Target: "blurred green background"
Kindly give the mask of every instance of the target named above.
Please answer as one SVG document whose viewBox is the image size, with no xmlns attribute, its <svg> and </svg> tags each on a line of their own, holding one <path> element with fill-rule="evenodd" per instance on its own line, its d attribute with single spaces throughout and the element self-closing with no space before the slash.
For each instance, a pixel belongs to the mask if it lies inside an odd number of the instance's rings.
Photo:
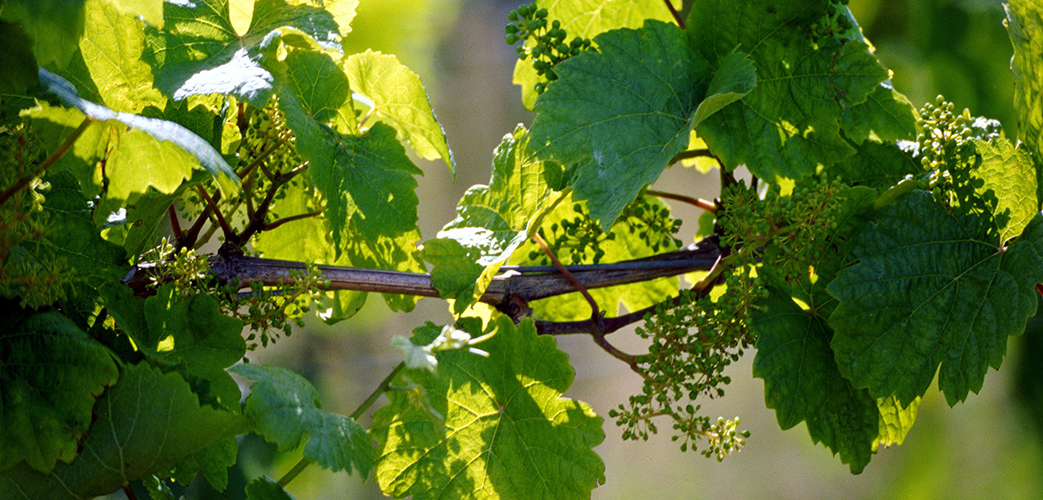
<svg viewBox="0 0 1043 500">
<path fill-rule="evenodd" d="M 751 376 L 752 353 L 729 369 L 733 382 L 724 398 L 704 403 L 703 411 L 711 416 L 739 417 L 752 434 L 744 451 L 720 463 L 691 452 L 682 454 L 666 432 L 645 442 L 623 442 L 613 421 L 605 422 L 606 441 L 596 449 L 606 463 L 607 483 L 594 490 L 594 499 L 869 498 L 1043 498 L 1043 449 L 1039 435 L 1043 410 L 1043 384 L 1035 374 L 1043 363 L 1043 337 L 1035 333 L 1011 341 L 1003 371 L 989 373 L 983 391 L 951 410 L 939 393 L 929 392 L 905 444 L 881 451 L 861 475 L 854 476 L 824 446 L 812 444 L 803 425 L 783 432 L 763 402 L 763 383 Z M 471 184 L 488 182 L 493 147 L 519 122 L 530 124 L 533 116 L 521 106 L 519 89 L 510 83 L 516 54 L 504 42 L 505 15 L 521 1 L 437 0 L 362 0 L 351 32 L 345 39 L 345 52 L 372 49 L 394 54 L 421 76 L 459 164 L 455 182 L 443 164 L 418 161 L 425 174 L 419 186 L 421 228 L 426 239 L 452 218 L 457 200 Z M 1010 136 L 1016 134 L 1010 61 L 1013 50 L 1004 28 L 1002 2 L 982 0 L 851 0 L 851 8 L 884 64 L 894 70 L 893 84 L 917 106 L 942 93 L 960 109 L 1001 120 Z M 425 321 L 451 322 L 444 302 L 427 299 L 410 314 L 391 313 L 379 298 L 373 295 L 359 316 L 331 328 L 317 321 L 250 358 L 252 362 L 283 364 L 303 374 L 323 392 L 324 408 L 348 414 L 354 409 L 401 358 L 388 347 L 393 334 L 405 335 Z M 558 339 L 576 367 L 576 381 L 567 396 L 588 402 L 601 416 L 640 390 L 640 378 L 583 336 Z M 301 452 L 280 454 L 256 438 L 241 442 L 241 457 L 226 495 L 209 494 L 198 482 L 184 492 L 188 498 L 238 498 L 245 480 L 265 473 L 277 478 L 297 462 Z M 298 499 L 354 499 L 383 498 L 375 484 L 343 473 L 332 474 L 313 465 L 287 488 Z M 714 197 L 719 182 L 716 173 L 701 175 L 689 169 L 673 168 L 659 182 L 677 192 L 684 185 L 695 196 Z M 677 206 L 676 216 L 686 219 L 681 235 L 691 240 L 699 213 Z M 641 344 L 627 331 L 613 334 L 622 349 L 640 352 Z"/>
</svg>

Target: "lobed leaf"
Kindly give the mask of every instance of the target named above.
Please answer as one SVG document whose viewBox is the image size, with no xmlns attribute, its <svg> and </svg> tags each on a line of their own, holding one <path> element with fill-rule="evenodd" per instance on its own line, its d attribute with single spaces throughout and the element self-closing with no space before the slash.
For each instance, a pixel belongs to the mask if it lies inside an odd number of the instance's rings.
<svg viewBox="0 0 1043 500">
<path fill-rule="evenodd" d="M 33 314 L 19 324 L 10 325 L 6 333 L 0 335 L 0 351 L 3 355 L 0 365 L 0 423 L 5 431 L 0 435 L 0 470 L 9 470 L 17 464 L 23 464 L 23 468 L 49 473 L 59 460 L 69 464 L 79 454 L 78 443 L 92 426 L 92 412 L 96 399 L 105 388 L 115 383 L 118 376 L 116 363 L 108 350 L 81 330 L 65 316 L 56 312 Z"/>
<path fill-rule="evenodd" d="M 901 140 L 914 140 L 916 136 L 918 113 L 906 97 L 892 88 L 889 80 L 877 86 L 867 97 L 865 101 L 845 109 L 841 121 L 845 137 L 860 145 L 868 139 L 875 143 L 890 143 Z"/>
<path fill-rule="evenodd" d="M 686 24 L 706 28 L 687 31 L 692 49 L 705 57 L 713 68 L 718 69 L 736 49 L 749 54 L 756 68 L 757 87 L 742 98 L 701 123 L 696 131 L 729 171 L 745 163 L 754 175 L 768 179 L 780 177 L 798 178 L 815 172 L 818 164 L 831 165 L 855 152 L 840 134 L 840 123 L 844 110 L 863 102 L 889 75 L 863 43 L 855 41 L 843 43 L 833 38 L 824 38 L 813 44 L 805 32 L 805 27 L 824 15 L 828 2 L 820 0 L 809 2 L 785 2 L 778 0 L 761 0 L 749 2 L 723 2 L 719 0 L 696 1 Z"/>
<path fill-rule="evenodd" d="M 578 164 L 573 184 L 575 200 L 589 200 L 590 215 L 607 231 L 623 209 L 645 185 L 654 182 L 668 165 L 672 157 L 688 145 L 692 113 L 705 92 L 708 67 L 702 57 L 689 50 L 683 33 L 677 26 L 649 20 L 640 30 L 613 30 L 597 36 L 598 51 L 586 51 L 558 65 L 555 70 L 559 77 L 537 101 L 534 108 L 537 114 L 532 126 L 532 146 L 539 158 L 555 160 L 562 164 Z M 659 78 L 647 78 L 653 73 Z"/>
<path fill-rule="evenodd" d="M 835 333 L 832 344 L 841 373 L 859 388 L 865 388 L 877 400 L 895 396 L 903 407 L 924 394 L 937 371 L 939 385 L 950 405 L 965 399 L 969 391 L 979 392 L 989 366 L 999 368 L 1006 351 L 1007 337 L 1023 332 L 1027 318 L 1036 312 L 1035 284 L 1043 280 L 1039 264 L 1043 254 L 1043 216 L 1036 215 L 1017 239 L 1001 242 L 999 232 L 988 218 L 951 212 L 932 200 L 930 193 L 916 190 L 885 209 L 873 223 L 865 225 L 855 238 L 853 254 L 859 262 L 841 271 L 826 289 L 840 303 L 828 320 Z"/>
<path fill-rule="evenodd" d="M 666 22 L 673 22 L 673 18 L 668 10 L 664 8 L 660 0 L 539 0 L 535 2 L 538 8 L 546 8 L 548 12 L 548 21 L 559 20 L 562 29 L 566 30 L 570 41 L 574 38 L 591 39 L 602 33 L 616 29 L 629 28 L 640 28 L 648 19 Z M 534 87 L 535 83 L 544 79 L 532 66 L 532 59 L 517 60 L 513 75 L 513 83 L 521 86 L 522 102 L 527 109 L 532 109 L 537 97 Z M 530 40 L 526 46 L 531 47 L 534 43 Z"/>
<path fill-rule="evenodd" d="M 238 364 L 230 370 L 255 381 L 250 394 L 246 399 L 245 412 L 253 430 L 269 441 L 277 445 L 280 451 L 297 448 L 307 434 L 308 439 L 304 449 L 304 456 L 333 471 L 345 470 L 350 473 L 356 469 L 361 477 L 366 478 L 373 465 L 373 448 L 372 443 L 364 428 L 351 418 L 320 409 L 318 392 L 306 379 L 288 370 L 275 366 L 259 366 L 248 364 Z"/>
<path fill-rule="evenodd" d="M 455 161 L 447 143 L 444 131 L 435 116 L 419 76 L 401 63 L 394 55 L 386 55 L 368 50 L 362 53 L 352 55 L 343 61 L 343 69 L 349 80 L 353 91 L 366 97 L 373 105 L 374 117 L 392 126 L 398 133 L 400 140 L 408 141 L 420 157 L 430 160 L 441 158 L 450 170 L 455 173 Z"/>
<path fill-rule="evenodd" d="M 505 136 L 494 152 L 492 175 L 488 186 L 476 185 L 467 190 L 457 206 L 457 218 L 446 225 L 436 238 L 424 243 L 423 257 L 434 264 L 431 274 L 432 283 L 442 296 L 455 299 L 454 308 L 459 314 L 483 293 L 500 267 L 538 228 L 538 221 L 550 201 L 551 192 L 545 179 L 544 164 L 532 158 L 528 149 L 529 139 L 527 131 L 520 124 L 513 133 Z"/>
<path fill-rule="evenodd" d="M 562 499 L 589 498 L 592 488 L 604 478 L 604 464 L 590 448 L 603 441 L 602 421 L 587 405 L 561 397 L 575 377 L 566 354 L 556 349 L 553 338 L 537 336 L 532 320 L 526 319 L 517 328 L 509 318 L 501 316 L 496 323 L 496 335 L 477 346 L 490 354 L 487 358 L 462 350 L 439 352 L 438 376 L 423 370 L 410 371 L 409 378 L 421 387 L 430 405 L 419 405 L 408 391 L 389 391 L 390 404 L 376 412 L 370 433 L 379 441 L 376 478 L 384 492 L 396 498 L 411 496 L 415 499 L 444 498 Z"/>
<path fill-rule="evenodd" d="M 900 445 L 915 421 L 921 400 L 917 398 L 911 403 L 903 408 L 894 397 L 877 400 L 877 406 L 880 412 L 879 435 L 873 443 L 874 453 L 882 444 L 885 448 L 895 444 Z"/>
<path fill-rule="evenodd" d="M 1039 166 L 1043 153 L 1043 8 L 1037 0 L 1012 0 L 1003 6 L 1006 11 L 1006 26 L 1014 48 L 1014 54 L 1011 64 L 1015 86 L 1014 104 L 1018 111 L 1020 128 L 1018 138 L 1025 143 L 1036 159 L 1038 194 L 1043 190 L 1043 170 Z M 1036 196 L 1043 198 L 1043 193 Z"/>
<path fill-rule="evenodd" d="M 226 94 L 260 107 L 265 105 L 274 92 L 274 76 L 262 64 L 265 50 L 281 35 L 280 28 L 290 28 L 304 36 L 327 46 L 338 45 L 341 30 L 347 31 L 356 1 L 333 2 L 334 12 L 324 9 L 321 2 L 270 0 L 259 0 L 253 6 L 252 17 L 248 30 L 240 35 L 233 26 L 227 0 L 200 0 L 192 2 L 164 3 L 164 29 L 148 29 L 149 51 L 144 59 L 152 66 L 156 85 L 166 95 L 178 101 L 193 95 Z"/>
<path fill-rule="evenodd" d="M 90 118 L 99 121 L 115 121 L 137 130 L 124 135 L 125 147 L 117 158 L 125 156 L 122 173 L 113 174 L 118 185 L 125 185 L 121 193 L 142 192 L 148 185 L 170 192 L 181 184 L 176 179 L 188 179 L 194 164 L 185 153 L 189 154 L 214 176 L 222 190 L 230 193 L 238 190 L 239 180 L 235 173 L 219 153 L 208 142 L 179 124 L 173 122 L 116 111 L 81 98 L 74 87 L 66 80 L 40 67 L 39 73 L 41 84 L 65 104 L 76 108 Z M 147 175 L 140 176 L 140 167 L 147 169 Z"/>
<path fill-rule="evenodd" d="M 0 500 L 56 500 L 88 498 L 111 493 L 131 481 L 160 473 L 186 457 L 210 446 L 219 440 L 243 431 L 245 422 L 242 416 L 200 404 L 190 387 L 177 373 L 163 373 L 145 363 L 134 365 L 125 365 L 118 380 L 95 404 L 96 418 L 91 430 L 83 440 L 80 457 L 69 465 L 60 464 L 47 474 L 36 472 L 24 464 L 0 473 Z"/>
<path fill-rule="evenodd" d="M 852 473 L 859 474 L 869 462 L 875 449 L 874 441 L 879 434 L 878 425 L 881 417 L 875 401 L 865 389 L 858 389 L 838 371 L 830 345 L 831 332 L 824 319 L 808 312 L 777 290 L 772 290 L 768 297 L 758 301 L 750 320 L 750 328 L 757 340 L 753 371 L 754 376 L 765 380 L 765 405 L 775 410 L 779 426 L 785 430 L 805 420 L 812 441 L 822 443 L 840 456 L 842 462 L 848 464 Z"/>
</svg>

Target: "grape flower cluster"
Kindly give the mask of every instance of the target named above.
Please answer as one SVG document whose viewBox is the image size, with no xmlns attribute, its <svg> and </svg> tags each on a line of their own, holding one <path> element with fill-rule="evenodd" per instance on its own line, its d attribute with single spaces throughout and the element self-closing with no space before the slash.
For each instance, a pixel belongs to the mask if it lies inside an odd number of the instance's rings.
<svg viewBox="0 0 1043 500">
<path fill-rule="evenodd" d="M 973 195 L 974 186 L 970 175 L 978 159 L 975 140 L 989 141 L 1003 134 L 999 121 L 972 116 L 968 108 L 957 114 L 953 112 L 954 104 L 946 101 L 940 94 L 933 103 L 928 102 L 920 110 L 919 126 L 923 131 L 917 138 L 917 154 L 927 176 L 927 183 L 938 200 L 950 207 L 962 199 L 964 203 L 981 198 Z"/>
<path fill-rule="evenodd" d="M 539 94 L 545 91 L 548 84 L 559 78 L 553 69 L 559 63 L 591 47 L 591 40 L 575 37 L 567 43 L 568 34 L 559 21 L 555 20 L 548 25 L 548 11 L 544 8 L 539 8 L 534 4 L 523 5 L 508 14 L 509 23 L 505 27 L 507 45 L 514 45 L 520 41 L 524 43 L 516 48 L 520 60 L 532 59 L 532 67 L 546 80 L 535 83 L 535 91 Z"/>
</svg>

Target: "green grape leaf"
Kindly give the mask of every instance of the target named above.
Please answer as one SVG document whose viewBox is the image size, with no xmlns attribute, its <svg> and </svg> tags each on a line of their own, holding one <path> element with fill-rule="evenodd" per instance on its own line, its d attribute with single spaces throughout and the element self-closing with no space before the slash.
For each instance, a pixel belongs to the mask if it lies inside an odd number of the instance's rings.
<svg viewBox="0 0 1043 500">
<path fill-rule="evenodd" d="M 0 19 L 12 23 L 20 25 L 32 39 L 31 47 L 36 60 L 41 65 L 63 67 L 70 62 L 84 31 L 85 0 L 6 0 L 0 12 Z"/>
<path fill-rule="evenodd" d="M 308 438 L 303 455 L 321 466 L 334 471 L 345 470 L 350 473 L 355 469 L 361 477 L 366 478 L 373 465 L 373 445 L 364 428 L 351 418 L 320 409 L 318 392 L 306 379 L 288 370 L 275 366 L 259 366 L 241 363 L 230 370 L 255 381 L 250 394 L 246 399 L 245 412 L 253 430 L 270 442 L 275 443 L 281 451 L 297 448 L 307 433 Z"/>
<path fill-rule="evenodd" d="M 375 245 L 384 237 L 395 237 L 416 230 L 418 199 L 414 191 L 417 185 L 414 175 L 422 175 L 422 171 L 413 164 L 396 138 L 395 129 L 379 122 L 362 135 L 346 135 L 321 124 L 322 108 L 313 109 L 310 101 L 301 101 L 294 88 L 284 84 L 279 86 L 279 106 L 296 138 L 296 150 L 310 162 L 310 174 L 316 186 L 326 199 L 324 213 L 331 230 L 337 256 L 350 242 L 349 234 L 358 234 L 370 244 Z M 290 71 L 285 63 L 271 65 L 280 74 Z M 357 229 L 359 233 L 346 233 L 349 228 Z"/>
<path fill-rule="evenodd" d="M 173 190 L 177 186 L 171 186 L 172 178 L 178 176 L 187 180 L 195 162 L 188 163 L 183 153 L 188 153 L 215 177 L 223 191 L 230 194 L 238 191 L 239 179 L 221 155 L 208 142 L 179 124 L 173 122 L 116 111 L 80 98 L 75 88 L 66 80 L 40 67 L 39 73 L 41 84 L 64 103 L 77 109 L 92 119 L 100 121 L 115 121 L 134 129 L 123 138 L 131 144 L 120 143 L 124 146 L 117 157 L 125 155 L 131 156 L 124 161 L 145 161 L 134 168 L 134 163 L 125 168 L 133 168 L 132 172 L 124 172 L 122 179 L 118 173 L 112 176 L 129 186 L 127 192 L 137 189 L 144 193 L 142 185 Z M 148 169 L 147 175 L 141 176 L 141 168 Z M 132 151 L 139 147 L 147 148 L 144 152 Z M 143 176 L 144 181 L 136 179 Z M 176 157 L 167 159 L 171 154 Z"/>
<path fill-rule="evenodd" d="M 673 22 L 673 18 L 668 10 L 664 8 L 661 1 L 653 0 L 571 0 L 567 1 L 547 0 L 537 0 L 536 4 L 538 8 L 546 8 L 548 12 L 548 21 L 558 20 L 567 32 L 569 40 L 578 37 L 585 39 L 591 39 L 604 32 L 622 28 L 640 28 L 647 18 L 665 22 Z M 512 82 L 521 86 L 522 100 L 526 109 L 532 109 L 537 97 L 534 84 L 545 79 L 532 66 L 532 59 L 516 61 Z M 526 45 L 531 48 L 535 42 L 529 40 Z"/>
<path fill-rule="evenodd" d="M 174 465 L 166 475 L 176 480 L 183 485 L 189 485 L 200 472 L 201 472 L 213 489 L 220 492 L 225 490 L 228 485 L 228 468 L 236 464 L 238 446 L 235 436 L 226 436 L 209 447 L 194 453 Z"/>
<path fill-rule="evenodd" d="M 0 21 L 0 67 L 6 68 L 0 80 L 0 93 L 7 94 L 21 94 L 28 88 L 34 87 L 39 84 L 38 69 L 35 57 L 32 52 L 32 42 L 21 26 L 17 24 Z"/>
<path fill-rule="evenodd" d="M 909 175 L 923 173 L 923 167 L 913 159 L 912 155 L 902 150 L 895 143 L 880 143 L 868 140 L 855 146 L 855 153 L 834 165 L 825 171 L 826 175 L 832 177 L 837 177 L 847 184 L 867 186 L 883 191 L 895 185 Z"/>
<path fill-rule="evenodd" d="M 165 374 L 145 363 L 124 366 L 117 383 L 106 391 L 95 405 L 96 419 L 83 441 L 80 457 L 69 465 L 59 463 L 49 475 L 34 471 L 25 466 L 18 466 L 0 474 L 0 499 L 75 500 L 108 494 L 119 489 L 128 482 L 164 471 L 186 457 L 210 446 L 219 440 L 245 431 L 245 423 L 242 416 L 200 404 L 188 384 L 176 373 Z"/>
<path fill-rule="evenodd" d="M 916 138 L 918 112 L 904 95 L 894 90 L 888 82 L 884 82 L 869 94 L 865 101 L 845 109 L 841 123 L 845 136 L 857 144 L 862 144 L 867 138 L 876 143 L 888 143 L 901 140 L 912 140 Z"/>
<path fill-rule="evenodd" d="M 1039 163 L 1043 156 L 1043 7 L 1035 0 L 1012 0 L 1004 5 L 1007 14 L 1006 24 L 1014 49 L 1014 54 L 1011 64 L 1015 87 L 1014 105 L 1019 114 L 1019 133 L 1018 138 L 1026 144 Z M 1043 191 L 1043 169 L 1037 168 L 1038 189 Z"/>
<path fill-rule="evenodd" d="M 874 441 L 877 437 L 880 414 L 875 401 L 866 390 L 853 387 L 851 382 L 841 376 L 829 344 L 832 333 L 823 318 L 810 314 L 776 289 L 768 297 L 758 301 L 750 320 L 751 331 L 757 340 L 753 371 L 754 376 L 765 380 L 765 406 L 774 409 L 781 429 L 788 429 L 805 420 L 813 442 L 821 442 L 848 464 L 853 475 L 860 473 L 871 460 Z"/>
<path fill-rule="evenodd" d="M 425 273 L 426 269 L 420 257 L 420 253 L 417 249 L 421 239 L 420 230 L 414 229 L 396 236 L 380 235 L 376 241 L 368 241 L 358 238 L 354 238 L 346 242 L 347 247 L 343 250 L 352 264 L 358 267 L 392 270 L 415 273 Z M 411 311 L 419 300 L 419 296 L 388 294 L 383 294 L 386 303 L 394 311 Z M 353 220 L 348 229 L 348 234 L 360 234 Z"/>
<path fill-rule="evenodd" d="M 303 109 L 305 114 L 320 123 L 338 123 L 353 127 L 356 122 L 355 112 L 351 97 L 352 85 L 347 76 L 329 54 L 315 50 L 294 49 L 289 50 L 285 60 L 275 68 L 278 74 L 284 78 L 287 91 L 292 91 Z M 355 130 L 342 130 L 347 134 Z"/>
<path fill-rule="evenodd" d="M 152 69 L 141 58 L 145 45 L 145 23 L 131 14 L 121 13 L 118 6 L 102 0 L 87 0 L 85 11 L 85 30 L 79 45 L 88 74 L 85 78 L 93 81 L 105 106 L 119 112 L 140 113 L 151 104 L 161 108 L 166 100 L 153 85 Z"/>
<path fill-rule="evenodd" d="M 104 388 L 115 383 L 118 375 L 116 363 L 108 350 L 77 327 L 65 316 L 55 312 L 33 314 L 19 324 L 9 326 L 0 337 L 0 349 L 4 354 L 0 367 L 0 391 L 3 395 L 0 410 L 0 418 L 4 431 L 0 437 L 0 470 L 6 470 L 21 462 L 38 471 L 50 472 L 59 460 L 69 463 L 78 455 L 78 441 L 87 433 L 92 421 L 92 407 Z"/>
<path fill-rule="evenodd" d="M 989 366 L 998 368 L 1006 352 L 1007 336 L 1020 334 L 1036 309 L 1035 284 L 1043 281 L 1039 264 L 1043 251 L 1043 216 L 1037 215 L 1013 242 L 1001 242 L 998 229 L 987 218 L 950 211 L 933 200 L 930 193 L 915 190 L 884 209 L 874 223 L 866 224 L 855 236 L 853 255 L 859 262 L 841 271 L 826 290 L 840 302 L 828 320 L 835 333 L 832 344 L 841 373 L 859 388 L 866 388 L 877 400 L 894 395 L 904 407 L 925 393 L 937 371 L 939 386 L 951 406 L 965 399 L 969 391 L 979 392 Z"/>
<path fill-rule="evenodd" d="M 225 94 L 258 106 L 264 106 L 273 94 L 274 76 L 262 64 L 266 50 L 281 35 L 280 28 L 293 28 L 295 32 L 325 44 L 339 44 L 339 28 L 349 22 L 355 10 L 351 2 L 343 3 L 345 18 L 338 19 L 330 12 L 309 2 L 285 2 L 281 0 L 260 0 L 254 4 L 249 30 L 240 36 L 232 25 L 227 0 L 201 0 L 190 2 L 164 4 L 165 28 L 147 30 L 147 39 L 151 49 L 145 54 L 145 61 L 152 66 L 156 85 L 164 94 L 178 101 L 192 95 Z"/>
<path fill-rule="evenodd" d="M 877 451 L 881 444 L 886 448 L 894 444 L 901 445 L 906 435 L 914 424 L 921 399 L 917 398 L 904 409 L 893 396 L 885 399 L 877 399 L 877 405 L 880 413 L 879 430 L 879 435 L 873 443 L 873 452 Z"/>
<path fill-rule="evenodd" d="M 592 488 L 604 479 L 604 464 L 591 449 L 603 440 L 602 421 L 586 404 L 561 397 L 571 384 L 575 374 L 565 353 L 556 349 L 554 338 L 537 336 L 532 319 L 525 319 L 516 327 L 510 319 L 502 316 L 495 322 L 496 335 L 476 346 L 490 354 L 484 358 L 465 349 L 438 352 L 438 376 L 423 370 L 409 371 L 408 378 L 420 386 L 430 404 L 418 404 L 413 391 L 388 391 L 390 404 L 377 411 L 370 431 L 379 443 L 375 477 L 385 493 L 396 498 L 411 496 L 415 499 L 446 498 L 560 499 L 589 498 Z"/>
<path fill-rule="evenodd" d="M 419 76 L 401 63 L 395 56 L 368 51 L 350 56 L 343 63 L 344 72 L 350 80 L 352 91 L 366 97 L 373 105 L 374 119 L 379 119 L 395 128 L 401 140 L 408 141 L 420 157 L 430 160 L 441 158 L 454 174 L 455 163 L 443 130 L 435 116 Z"/>
<path fill-rule="evenodd" d="M 699 28 L 686 30 L 693 48 L 701 52 L 714 68 L 719 66 L 718 59 L 725 57 L 736 49 L 752 52 L 767 38 L 787 35 L 798 30 L 800 26 L 809 24 L 819 19 L 826 13 L 829 0 L 812 0 L 801 2 L 794 2 L 787 0 L 754 0 L 743 2 L 733 2 L 726 0 L 694 0 L 685 25 Z"/>
<path fill-rule="evenodd" d="M 179 366 L 187 378 L 194 377 L 206 381 L 207 390 L 198 390 L 209 404 L 235 412 L 239 411 L 240 390 L 224 369 L 241 360 L 246 351 L 246 345 L 241 335 L 243 326 L 241 321 L 221 313 L 217 300 L 209 295 L 198 294 L 183 298 L 172 283 L 159 287 L 155 295 L 143 300 L 135 296 L 127 287 L 111 286 L 102 289 L 103 301 L 117 324 L 133 341 L 138 350 L 155 361 L 171 366 Z"/>
<path fill-rule="evenodd" d="M 435 265 L 431 272 L 432 283 L 442 296 L 455 299 L 454 308 L 457 313 L 461 312 L 483 293 L 500 267 L 536 229 L 543 209 L 548 205 L 550 192 L 544 174 L 544 164 L 531 158 L 527 148 L 529 141 L 528 132 L 519 125 L 513 133 L 505 136 L 494 152 L 492 174 L 489 184 L 472 186 L 461 199 L 457 207 L 457 218 L 446 225 L 436 239 L 424 243 L 424 258 Z"/>
<path fill-rule="evenodd" d="M 555 70 L 559 77 L 535 103 L 537 115 L 532 126 L 532 147 L 538 156 L 565 164 L 578 163 L 578 170 L 573 182 L 575 200 L 589 200 L 590 215 L 607 231 L 623 209 L 645 185 L 654 182 L 668 165 L 672 157 L 688 145 L 692 113 L 705 91 L 706 64 L 702 57 L 692 53 L 685 42 L 684 34 L 677 26 L 649 20 L 642 29 L 610 31 L 596 37 L 599 51 L 586 51 L 558 65 Z M 657 74 L 660 78 L 647 78 L 649 73 Z"/>
<path fill-rule="evenodd" d="M 815 172 L 818 164 L 830 165 L 852 154 L 854 150 L 840 134 L 840 121 L 845 109 L 863 102 L 889 76 L 864 43 L 823 39 L 814 45 L 801 28 L 825 14 L 826 1 L 792 3 L 773 0 L 746 2 L 723 2 L 719 0 L 705 0 L 694 5 L 686 24 L 706 29 L 686 30 L 693 50 L 702 54 L 716 70 L 736 48 L 749 53 L 756 68 L 757 87 L 743 97 L 702 122 L 696 131 L 729 171 L 745 163 L 757 177 L 773 179 L 777 176 L 798 178 Z"/>
<path fill-rule="evenodd" d="M 988 141 L 973 139 L 976 150 L 982 159 L 981 164 L 970 173 L 976 180 L 976 193 L 988 204 L 1003 241 L 1020 234 L 1032 219 L 1039 211 L 1039 202 L 1037 198 L 1036 169 L 1031 157 L 1023 148 L 1019 148 L 1005 138 L 1001 137 Z"/>
<path fill-rule="evenodd" d="M 719 111 L 726 106 L 742 98 L 756 87 L 756 71 L 753 63 L 747 54 L 736 50 L 722 59 L 719 68 L 713 75 L 706 93 L 707 97 L 698 105 L 695 113 L 693 126 L 696 127 L 711 115 Z"/>
<path fill-rule="evenodd" d="M 245 491 L 248 500 L 293 500 L 293 497 L 288 493 L 275 481 L 265 476 L 253 480 L 245 486 Z"/>
</svg>

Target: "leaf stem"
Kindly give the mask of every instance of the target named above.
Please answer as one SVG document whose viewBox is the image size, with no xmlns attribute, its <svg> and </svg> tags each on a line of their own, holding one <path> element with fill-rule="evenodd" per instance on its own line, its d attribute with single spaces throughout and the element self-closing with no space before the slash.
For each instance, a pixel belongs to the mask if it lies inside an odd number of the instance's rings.
<svg viewBox="0 0 1043 500">
<path fill-rule="evenodd" d="M 0 206 L 9 199 L 17 192 L 25 188 L 31 183 L 33 179 L 41 175 L 52 166 L 70 150 L 76 141 L 93 121 L 91 118 L 87 117 L 81 123 L 48 157 L 41 162 L 36 173 L 30 176 L 25 176 L 19 179 L 9 188 L 0 194 Z"/>
<path fill-rule="evenodd" d="M 312 460 L 306 457 L 302 457 L 302 459 L 289 471 L 280 478 L 277 483 L 279 486 L 284 488 L 304 470 L 312 463 Z"/>
<path fill-rule="evenodd" d="M 671 165 L 682 160 L 700 157 L 717 158 L 706 148 L 699 148 L 701 149 L 686 150 L 678 153 L 672 157 L 668 164 Z"/>
<path fill-rule="evenodd" d="M 208 206 L 213 212 L 217 219 L 227 240 L 234 236 L 234 232 L 227 223 L 217 206 L 215 201 L 210 196 L 202 186 L 196 185 L 197 190 L 204 199 Z"/>
<path fill-rule="evenodd" d="M 405 367 L 405 363 L 398 363 L 392 370 L 380 383 L 378 386 L 370 395 L 349 417 L 357 421 L 365 411 L 371 407 L 381 395 L 388 391 L 391 383 Z"/>
<path fill-rule="evenodd" d="M 266 225 L 263 228 L 264 231 L 272 230 L 286 223 L 307 218 L 315 217 L 322 214 L 320 211 L 316 211 L 303 214 L 287 217 Z"/>
<path fill-rule="evenodd" d="M 652 196 L 684 202 L 711 213 L 716 213 L 717 209 L 716 203 L 710 200 L 700 199 L 678 194 L 649 189 L 645 191 L 645 193 Z"/>
<path fill-rule="evenodd" d="M 671 0 L 664 0 L 664 2 L 681 29 L 684 30 L 685 28 L 685 22 L 680 13 L 673 5 Z"/>
<path fill-rule="evenodd" d="M 123 491 L 129 500 L 137 500 L 136 494 L 133 491 L 129 483 L 123 485 L 122 488 Z"/>
<path fill-rule="evenodd" d="M 181 241 L 184 236 L 180 223 L 177 216 L 176 211 L 173 205 L 169 205 L 168 208 L 168 213 L 172 228 L 173 233 L 176 241 Z"/>
</svg>

